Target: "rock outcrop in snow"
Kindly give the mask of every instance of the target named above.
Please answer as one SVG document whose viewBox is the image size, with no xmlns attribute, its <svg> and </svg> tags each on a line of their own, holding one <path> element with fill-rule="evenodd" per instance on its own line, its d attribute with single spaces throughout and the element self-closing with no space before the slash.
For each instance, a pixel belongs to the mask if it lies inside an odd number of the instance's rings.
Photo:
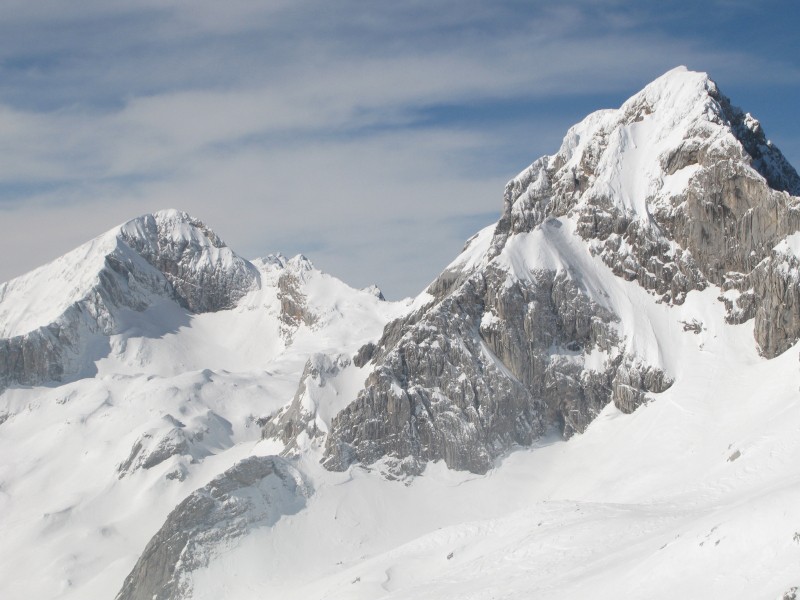
<svg viewBox="0 0 800 600">
<path fill-rule="evenodd" d="M 0 289 L 0 508 L 1 597 L 138 599 L 247 597 L 255 591 L 284 597 L 461 597 L 470 593 L 525 598 L 551 594 L 582 598 L 596 592 L 601 571 L 604 597 L 672 596 L 739 597 L 794 595 L 798 544 L 798 406 L 800 315 L 800 180 L 752 117 L 733 107 L 706 76 L 679 69 L 667 74 L 616 110 L 596 113 L 571 129 L 557 154 L 541 158 L 507 185 L 500 222 L 478 233 L 423 294 L 410 302 L 385 302 L 377 287 L 358 291 L 317 270 L 303 256 L 242 260 L 201 222 L 169 210 L 138 218 Z M 510 449 L 533 444 L 547 430 L 581 438 L 520 453 L 483 478 L 434 466 L 407 487 L 387 481 L 393 474 L 419 474 L 430 460 L 482 474 Z M 744 587 L 736 576 L 744 567 L 750 576 Z"/>
<path fill-rule="evenodd" d="M 117 600 L 180 600 L 192 597 L 191 573 L 208 564 L 216 548 L 223 544 L 229 544 L 258 527 L 270 526 L 283 516 L 296 513 L 304 507 L 312 491 L 300 473 L 285 460 L 275 456 L 259 457 L 252 456 L 241 461 L 205 486 L 194 492 L 173 510 L 162 527 L 150 541 L 117 595 Z"/>
<path fill-rule="evenodd" d="M 486 472 L 497 457 L 513 447 L 530 445 L 550 427 L 556 425 L 565 437 L 584 430 L 610 399 L 624 412 L 631 412 L 645 400 L 647 393 L 664 391 L 671 380 L 656 366 L 643 364 L 625 353 L 617 316 L 609 307 L 593 298 L 579 272 L 537 267 L 524 274 L 494 263 L 476 272 L 422 310 L 388 326 L 374 353 L 375 367 L 358 399 L 337 415 L 328 438 L 326 467 L 339 470 L 356 461 L 369 464 L 387 456 L 396 460 L 395 470 L 418 474 L 426 461 L 443 459 L 452 468 Z M 552 242 L 562 237 L 566 227 L 554 221 L 547 225 Z M 437 281 L 429 289 L 447 288 L 446 282 Z M 572 248 L 559 258 L 569 262 Z"/>
<path fill-rule="evenodd" d="M 134 219 L 120 227 L 119 237 L 129 246 L 162 274 L 170 284 L 172 293 L 183 306 L 196 313 L 212 312 L 233 307 L 245 294 L 256 286 L 259 278 L 257 269 L 249 262 L 235 254 L 215 233 L 201 222 L 183 212 L 168 210 Z"/>
<path fill-rule="evenodd" d="M 191 462 L 195 462 L 218 451 L 232 446 L 232 425 L 224 418 L 210 410 L 197 422 L 188 425 L 168 413 L 161 419 L 159 425 L 141 434 L 132 447 L 129 455 L 118 467 L 120 479 L 140 469 L 150 469 L 162 463 L 173 456 L 186 456 Z M 187 473 L 179 467 L 166 476 L 171 479 L 183 479 Z"/>
<path fill-rule="evenodd" d="M 326 401 L 322 392 L 330 378 L 334 377 L 351 364 L 351 360 L 343 354 L 332 356 L 322 353 L 315 353 L 306 362 L 297 390 L 291 402 L 265 423 L 262 432 L 263 438 L 276 438 L 285 444 L 284 454 L 291 454 L 297 449 L 298 437 L 304 434 L 310 439 L 317 438 L 327 433 L 327 424 L 320 421 L 318 411 L 320 402 Z"/>
<path fill-rule="evenodd" d="M 762 353 L 769 357 L 777 356 L 793 346 L 800 337 L 800 234 L 795 233 L 782 241 L 772 250 L 771 254 L 755 267 L 740 286 L 745 292 L 741 297 L 747 298 L 746 304 L 754 310 L 755 327 L 754 333 Z"/>
<path fill-rule="evenodd" d="M 765 137 L 758 121 L 732 106 L 705 74 L 676 69 L 651 84 L 616 110 L 595 113 L 571 129 L 557 155 L 542 157 L 506 186 L 504 210 L 492 250 L 499 253 L 507 236 L 533 230 L 545 217 L 569 215 L 576 219 L 578 232 L 619 276 L 635 280 L 671 302 L 681 303 L 689 289 L 703 289 L 709 282 L 721 286 L 754 268 L 782 238 L 800 228 L 800 200 L 790 195 L 800 195 L 800 177 L 780 153 Z"/>
</svg>

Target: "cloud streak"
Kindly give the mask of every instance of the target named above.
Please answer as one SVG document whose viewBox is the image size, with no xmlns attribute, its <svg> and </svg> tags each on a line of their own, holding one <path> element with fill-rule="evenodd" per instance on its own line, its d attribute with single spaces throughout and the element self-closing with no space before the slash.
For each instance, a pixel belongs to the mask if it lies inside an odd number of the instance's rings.
<svg viewBox="0 0 800 600">
<path fill-rule="evenodd" d="M 144 2 L 4 2 L 6 19 L 0 26 L 0 253 L 15 258 L 0 265 L 0 281 L 32 268 L 122 220 L 169 205 L 182 208 L 209 222 L 239 252 L 252 256 L 278 250 L 320 249 L 313 259 L 355 286 L 377 281 L 393 297 L 416 293 L 459 251 L 466 232 L 457 223 L 475 223 L 499 208 L 503 182 L 539 155 L 554 151 L 561 134 L 583 114 L 562 107 L 565 98 L 603 99 L 615 104 L 667 69 L 682 62 L 730 82 L 780 82 L 796 91 L 800 75 L 797 64 L 652 26 L 655 13 L 624 2 L 574 3 L 554 8 L 551 3 L 417 2 L 390 3 L 340 2 L 192 2 L 148 0 Z M 482 111 L 464 110 L 461 119 L 444 118 L 451 109 L 481 105 Z M 536 105 L 538 114 L 524 114 L 526 105 Z"/>
</svg>

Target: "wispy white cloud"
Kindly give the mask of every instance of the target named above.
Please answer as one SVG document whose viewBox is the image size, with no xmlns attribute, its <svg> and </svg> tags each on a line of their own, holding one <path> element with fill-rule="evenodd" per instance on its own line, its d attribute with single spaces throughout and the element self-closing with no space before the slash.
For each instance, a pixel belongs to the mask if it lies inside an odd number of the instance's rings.
<svg viewBox="0 0 800 600">
<path fill-rule="evenodd" d="M 4 0 L 0 43 L 0 254 L 16 257 L 0 264 L 0 281 L 27 270 L 120 221 L 165 206 L 181 207 L 204 219 L 245 256 L 279 250 L 320 249 L 311 258 L 356 285 L 377 281 L 394 296 L 417 292 L 459 249 L 465 232 L 455 224 L 473 221 L 499 208 L 503 182 L 539 154 L 554 151 L 557 139 L 570 123 L 557 106 L 567 96 L 624 97 L 677 63 L 709 71 L 721 79 L 800 80 L 798 66 L 687 35 L 646 28 L 654 14 L 617 1 L 569 4 L 465 1 L 380 3 L 345 0 L 335 5 L 317 0 L 221 3 L 209 1 L 23 2 Z M 495 105 L 549 101 L 551 110 L 501 123 L 467 119 L 456 123 L 430 117 L 430 107 Z M 513 164 L 474 166 L 491 154 L 492 147 L 520 156 Z"/>
</svg>

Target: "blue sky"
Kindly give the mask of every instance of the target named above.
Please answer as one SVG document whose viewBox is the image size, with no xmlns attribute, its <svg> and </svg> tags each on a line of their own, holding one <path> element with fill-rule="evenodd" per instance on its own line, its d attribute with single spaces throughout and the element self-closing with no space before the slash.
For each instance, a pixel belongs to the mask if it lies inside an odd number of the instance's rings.
<svg viewBox="0 0 800 600">
<path fill-rule="evenodd" d="M 540 155 L 554 152 L 567 128 L 595 109 L 617 106 L 651 80 L 678 64 L 709 72 L 732 101 L 760 119 L 768 135 L 797 167 L 800 163 L 800 42 L 800 4 L 795 0 L 667 2 L 597 0 L 590 2 L 452 1 L 282 0 L 255 2 L 240 0 L 77 0 L 0 0 L 0 280 L 5 280 L 40 265 L 128 218 L 164 207 L 182 208 L 208 223 L 239 253 L 250 258 L 274 252 L 307 254 L 317 265 L 357 287 L 377 282 L 392 299 L 417 293 L 452 259 L 472 232 L 498 218 L 504 183 Z"/>
</svg>

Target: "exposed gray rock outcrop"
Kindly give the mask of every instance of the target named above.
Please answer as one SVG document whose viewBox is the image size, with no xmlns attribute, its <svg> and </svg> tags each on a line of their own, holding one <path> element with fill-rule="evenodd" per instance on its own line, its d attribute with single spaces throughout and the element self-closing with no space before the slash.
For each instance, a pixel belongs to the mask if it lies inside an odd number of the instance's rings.
<svg viewBox="0 0 800 600">
<path fill-rule="evenodd" d="M 318 438 L 326 432 L 321 429 L 317 412 L 319 407 L 318 392 L 327 385 L 329 379 L 337 376 L 352 361 L 346 356 L 315 353 L 307 361 L 296 392 L 291 403 L 266 422 L 262 430 L 262 438 L 277 438 L 287 446 L 282 454 L 290 455 L 297 449 L 297 436 L 305 432 L 309 439 Z"/>
<path fill-rule="evenodd" d="M 795 344 L 800 337 L 800 260 L 795 251 L 791 250 L 787 239 L 777 246 L 770 256 L 759 264 L 745 280 L 751 299 L 757 299 L 755 312 L 754 335 L 761 351 L 766 357 L 771 358 L 781 354 Z M 800 236 L 794 235 L 793 239 L 800 242 Z"/>
<path fill-rule="evenodd" d="M 767 141 L 759 122 L 731 105 L 711 80 L 705 81 L 706 95 L 700 98 L 703 110 L 702 117 L 687 123 L 682 139 L 664 146 L 659 157 L 662 180 L 684 170 L 691 173 L 685 184 L 674 190 L 655 181 L 641 201 L 648 207 L 647 219 L 630 212 L 611 187 L 597 184 L 607 175 L 600 170 L 609 168 L 608 155 L 619 151 L 618 130 L 634 126 L 655 110 L 666 110 L 645 93 L 635 96 L 622 107 L 615 118 L 574 136 L 590 136 L 576 148 L 569 135 L 558 154 L 540 159 L 506 186 L 503 213 L 496 232 L 493 253 L 499 253 L 509 235 L 531 231 L 546 218 L 575 214 L 578 225 L 577 231 L 618 275 L 641 284 L 671 302 L 682 303 L 688 290 L 703 289 L 710 283 L 721 285 L 739 273 L 749 273 L 784 236 L 800 229 L 800 199 L 789 194 L 800 195 L 800 177 L 774 145 Z"/>
<path fill-rule="evenodd" d="M 307 273 L 313 269 L 311 262 L 301 254 L 285 262 L 286 269 L 282 272 L 277 281 L 278 297 L 280 304 L 281 332 L 284 338 L 290 341 L 298 327 L 303 324 L 312 327 L 317 321 L 317 316 L 308 308 L 306 299 L 302 291 L 302 284 Z"/>
<path fill-rule="evenodd" d="M 473 275 L 436 305 L 386 327 L 376 358 L 377 365 L 357 399 L 335 417 L 327 442 L 324 466 L 337 471 L 356 461 L 369 464 L 387 456 L 394 460 L 396 472 L 418 473 L 429 460 L 444 460 L 449 467 L 482 473 L 489 469 L 495 459 L 513 447 L 529 445 L 555 424 L 565 437 L 583 431 L 612 397 L 621 410 L 630 411 L 643 402 L 647 391 L 660 392 L 670 383 L 657 369 L 623 360 L 615 327 L 616 316 L 587 297 L 576 282 L 565 273 L 543 270 L 532 274 L 530 281 L 513 280 L 500 268 L 491 268 Z M 594 351 L 607 355 L 600 370 L 585 367 L 586 356 Z"/>
<path fill-rule="evenodd" d="M 256 286 L 259 278 L 258 271 L 252 264 L 233 253 L 216 234 L 200 221 L 181 211 L 167 210 L 151 215 L 145 215 L 121 226 L 121 239 L 166 277 L 172 286 L 179 301 L 193 312 L 211 312 L 233 307 L 239 299 Z"/>
<path fill-rule="evenodd" d="M 296 513 L 302 509 L 312 491 L 300 473 L 285 460 L 275 456 L 247 458 L 190 495 L 170 513 L 164 524 L 147 545 L 117 596 L 117 600 L 182 600 L 192 597 L 192 572 L 207 565 L 214 554 L 254 529 L 274 525 L 282 516 Z"/>
<path fill-rule="evenodd" d="M 643 364 L 637 360 L 628 358 L 618 366 L 611 383 L 612 399 L 616 407 L 626 413 L 630 413 L 647 401 L 647 393 L 661 393 L 670 387 L 673 382 L 662 370 L 649 365 Z"/>
<path fill-rule="evenodd" d="M 155 297 L 175 299 L 175 293 L 171 285 L 162 274 L 154 269 L 122 242 L 118 242 L 112 253 L 105 258 L 104 265 L 97 277 L 98 282 L 51 323 L 24 334 L 0 340 L 0 389 L 16 384 L 32 385 L 61 380 L 66 376 L 91 373 L 93 361 L 101 356 L 94 355 L 109 345 L 105 337 L 115 332 L 115 312 L 122 307 L 138 311 L 146 309 Z"/>
<path fill-rule="evenodd" d="M 117 467 L 120 479 L 140 469 L 150 469 L 162 463 L 173 456 L 185 456 L 192 462 L 196 462 L 218 450 L 222 450 L 233 445 L 232 437 L 233 431 L 232 424 L 212 411 L 208 411 L 202 420 L 190 427 L 169 414 L 164 417 L 159 427 L 155 427 L 143 433 L 135 442 L 128 457 Z M 176 471 L 170 473 L 168 477 L 181 479 L 185 478 L 185 471 L 179 467 Z"/>
</svg>

